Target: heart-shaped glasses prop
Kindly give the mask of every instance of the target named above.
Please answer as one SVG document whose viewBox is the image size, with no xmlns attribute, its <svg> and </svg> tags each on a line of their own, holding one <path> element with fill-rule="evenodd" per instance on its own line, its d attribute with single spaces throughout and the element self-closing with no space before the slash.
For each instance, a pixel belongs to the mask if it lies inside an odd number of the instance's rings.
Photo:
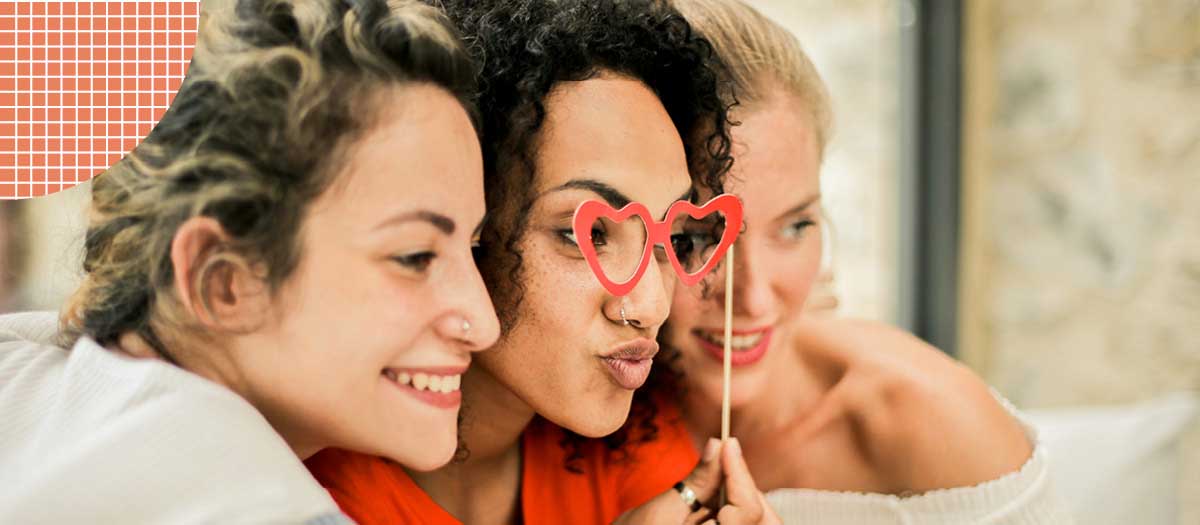
<svg viewBox="0 0 1200 525">
<path fill-rule="evenodd" d="M 624 296 L 630 293 L 644 274 L 653 257 L 668 260 L 683 283 L 690 286 L 700 282 L 718 263 L 735 241 L 742 224 L 742 202 L 735 196 L 725 193 L 700 206 L 681 200 L 671 206 L 662 222 L 655 221 L 645 205 L 634 201 L 618 210 L 601 201 L 589 200 L 582 203 L 576 209 L 573 222 L 573 234 L 584 257 L 599 282 L 614 296 Z"/>
<path fill-rule="evenodd" d="M 728 440 L 730 432 L 730 400 L 733 276 L 734 244 L 742 225 L 742 203 L 735 195 L 723 194 L 698 207 L 684 200 L 671 205 L 663 222 L 654 221 L 647 208 L 641 203 L 633 202 L 618 210 L 601 201 L 591 200 L 580 203 L 574 215 L 573 230 L 578 245 L 595 276 L 608 291 L 616 296 L 624 296 L 631 292 L 649 266 L 652 252 L 659 245 L 685 285 L 690 286 L 700 282 L 725 256 L 725 307 L 721 441 Z M 725 494 L 722 486 L 719 503 L 724 506 Z"/>
</svg>

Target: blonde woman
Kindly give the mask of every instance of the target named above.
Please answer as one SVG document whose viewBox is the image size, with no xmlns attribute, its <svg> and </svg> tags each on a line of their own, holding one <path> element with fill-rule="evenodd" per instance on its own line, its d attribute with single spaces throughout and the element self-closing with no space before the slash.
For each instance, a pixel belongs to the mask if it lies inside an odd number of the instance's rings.
<svg viewBox="0 0 1200 525">
<path fill-rule="evenodd" d="M 458 381 L 474 353 L 498 338 L 498 322 L 471 253 L 484 215 L 482 160 L 471 104 L 474 67 L 438 11 L 400 0 L 244 0 L 208 19 L 187 78 L 163 120 L 134 152 L 95 180 L 83 262 L 84 282 L 61 315 L 67 350 L 2 334 L 0 348 L 0 523 L 343 523 L 348 521 L 300 461 L 330 445 L 382 456 L 418 471 L 446 464 L 457 446 Z"/>
<path fill-rule="evenodd" d="M 833 320 L 805 313 L 805 303 L 817 278 L 822 247 L 819 171 L 832 117 L 824 84 L 793 35 L 738 0 L 674 0 L 674 4 L 713 45 L 728 66 L 737 104 L 732 113 L 735 163 L 726 188 L 744 201 L 745 230 L 738 239 L 733 302 L 733 434 L 740 440 L 753 477 L 786 522 L 860 525 L 906 523 L 1060 523 L 1067 521 L 1049 486 L 1046 459 L 1032 429 L 1022 424 L 976 375 L 929 345 L 895 328 L 863 321 Z M 683 412 L 695 444 L 719 432 L 722 390 L 723 308 L 726 292 L 720 279 L 712 280 L 707 294 L 678 287 L 663 335 L 667 358 L 685 384 Z"/>
</svg>

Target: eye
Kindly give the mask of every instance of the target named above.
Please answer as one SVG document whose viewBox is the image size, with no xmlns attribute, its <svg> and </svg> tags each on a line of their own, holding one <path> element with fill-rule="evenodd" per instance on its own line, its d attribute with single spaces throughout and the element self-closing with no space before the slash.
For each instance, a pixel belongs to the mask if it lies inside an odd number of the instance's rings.
<svg viewBox="0 0 1200 525">
<path fill-rule="evenodd" d="M 425 272 L 437 256 L 434 252 L 427 251 L 392 257 L 392 260 L 406 268 L 418 272 Z"/>
<path fill-rule="evenodd" d="M 578 246 L 578 242 L 572 229 L 560 229 L 555 231 L 556 233 L 564 243 L 574 246 Z M 602 246 L 607 245 L 606 232 L 598 228 L 594 228 L 591 230 L 592 242 L 593 246 Z"/>
<path fill-rule="evenodd" d="M 804 219 L 792 223 L 784 227 L 781 233 L 785 238 L 794 239 L 798 239 L 802 237 L 804 233 L 808 228 L 816 225 L 815 221 L 808 219 Z"/>
<path fill-rule="evenodd" d="M 706 257 L 719 244 L 720 237 L 706 231 L 687 232 L 671 235 L 672 248 L 678 260 L 686 266 L 698 262 L 694 259 Z"/>
<path fill-rule="evenodd" d="M 684 233 L 680 233 L 671 235 L 671 246 L 678 260 L 683 261 L 690 257 L 694 250 L 694 243 L 691 235 Z"/>
</svg>

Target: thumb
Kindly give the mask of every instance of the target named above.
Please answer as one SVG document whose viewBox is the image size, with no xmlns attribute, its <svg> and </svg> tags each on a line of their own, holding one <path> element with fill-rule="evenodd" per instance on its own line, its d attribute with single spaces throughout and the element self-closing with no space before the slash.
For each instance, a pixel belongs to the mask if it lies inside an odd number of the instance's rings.
<svg viewBox="0 0 1200 525">
<path fill-rule="evenodd" d="M 697 466 L 683 482 L 695 492 L 698 501 L 707 501 L 715 496 L 721 484 L 721 474 L 722 470 L 720 458 L 721 446 L 720 441 L 710 437 L 706 444 L 700 461 Z"/>
</svg>

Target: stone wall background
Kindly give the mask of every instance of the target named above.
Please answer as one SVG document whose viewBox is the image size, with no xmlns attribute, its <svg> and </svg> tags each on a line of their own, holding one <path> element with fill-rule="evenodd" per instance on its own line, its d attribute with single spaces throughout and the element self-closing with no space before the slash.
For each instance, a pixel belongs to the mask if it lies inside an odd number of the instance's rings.
<svg viewBox="0 0 1200 525">
<path fill-rule="evenodd" d="M 962 204 L 979 222 L 966 228 L 963 326 L 970 364 L 1017 404 L 1026 408 L 1134 402 L 1172 391 L 1200 389 L 1200 0 L 1007 2 L 983 0 L 972 3 L 974 42 L 964 55 L 979 82 L 968 86 L 967 122 L 980 127 L 968 180 L 977 185 Z M 1185 439 L 1179 499 L 1184 503 L 1180 523 L 1200 523 L 1200 424 Z"/>
</svg>

